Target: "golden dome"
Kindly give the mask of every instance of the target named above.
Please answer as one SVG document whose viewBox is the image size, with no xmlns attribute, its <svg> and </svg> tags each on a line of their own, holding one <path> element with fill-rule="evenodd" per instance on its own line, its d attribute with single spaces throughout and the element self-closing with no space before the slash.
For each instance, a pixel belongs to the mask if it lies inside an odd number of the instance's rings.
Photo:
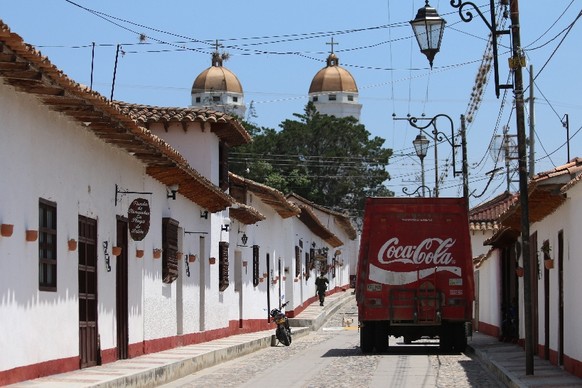
<svg viewBox="0 0 582 388">
<path fill-rule="evenodd" d="M 208 68 L 198 75 L 195 80 L 192 87 L 192 93 L 197 93 L 213 91 L 223 91 L 243 94 L 243 90 L 240 82 L 236 75 L 228 69 L 222 66 L 222 59 L 215 56 L 213 56 L 213 62 L 212 66 Z"/>
<path fill-rule="evenodd" d="M 327 57 L 327 66 L 319 71 L 312 80 L 308 93 L 333 92 L 346 92 L 357 93 L 358 91 L 354 77 L 346 70 L 339 66 L 339 61 L 336 55 L 332 53 Z"/>
</svg>

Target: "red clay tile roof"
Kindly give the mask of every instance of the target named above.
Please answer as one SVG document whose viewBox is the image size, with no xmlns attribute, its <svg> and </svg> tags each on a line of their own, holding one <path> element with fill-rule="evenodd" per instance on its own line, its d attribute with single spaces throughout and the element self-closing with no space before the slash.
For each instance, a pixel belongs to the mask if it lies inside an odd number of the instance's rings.
<svg viewBox="0 0 582 388">
<path fill-rule="evenodd" d="M 244 186 L 262 200 L 266 204 L 270 206 L 284 219 L 293 216 L 298 215 L 301 211 L 297 205 L 287 200 L 281 192 L 275 189 L 265 185 L 237 175 L 229 171 L 229 180 L 236 185 Z"/>
<path fill-rule="evenodd" d="M 323 225 L 315 213 L 310 206 L 303 204 L 298 203 L 298 205 L 301 210 L 301 212 L 298 217 L 312 232 L 321 238 L 333 247 L 335 248 L 343 245 L 343 242 L 334 234 Z"/>
<path fill-rule="evenodd" d="M 505 192 L 492 199 L 469 210 L 469 220 L 470 230 L 497 230 L 499 227 L 499 217 L 510 207 L 513 202 L 517 200 L 517 195 Z"/>
<path fill-rule="evenodd" d="M 250 225 L 255 223 L 266 219 L 267 218 L 256 209 L 250 206 L 238 203 L 229 209 L 229 215 L 233 218 L 242 223 L 246 225 Z"/>
<path fill-rule="evenodd" d="M 313 208 L 333 216 L 335 221 L 346 234 L 350 240 L 355 240 L 357 237 L 357 233 L 353 225 L 349 216 L 314 203 L 294 193 L 287 194 L 287 198 L 297 203 L 302 203 Z"/>
<path fill-rule="evenodd" d="M 119 108 L 121 112 L 128 115 L 147 128 L 153 123 L 162 123 L 166 129 L 170 123 L 181 123 L 185 129 L 185 124 L 192 122 L 206 122 L 211 123 L 210 130 L 214 133 L 230 147 L 233 147 L 249 143 L 253 140 L 241 123 L 228 114 L 204 108 L 161 107 L 127 103 L 116 100 L 113 104 Z"/>
<path fill-rule="evenodd" d="M 234 198 L 225 193 L 189 166 L 186 160 L 171 146 L 145 128 L 139 126 L 137 121 L 120 111 L 117 106 L 98 93 L 72 80 L 67 76 L 31 45 L 25 43 L 20 36 L 10 31 L 9 27 L 0 20 L 0 77 L 5 83 L 14 87 L 18 90 L 35 96 L 50 109 L 69 117 L 97 136 L 105 142 L 123 149 L 143 163 L 148 174 L 162 183 L 167 185 L 180 184 L 178 192 L 193 202 L 212 212 L 223 210 L 235 202 Z M 217 131 L 234 131 L 230 127 L 238 128 L 239 124 L 231 118 L 222 117 L 226 123 L 218 123 L 220 127 Z"/>
</svg>

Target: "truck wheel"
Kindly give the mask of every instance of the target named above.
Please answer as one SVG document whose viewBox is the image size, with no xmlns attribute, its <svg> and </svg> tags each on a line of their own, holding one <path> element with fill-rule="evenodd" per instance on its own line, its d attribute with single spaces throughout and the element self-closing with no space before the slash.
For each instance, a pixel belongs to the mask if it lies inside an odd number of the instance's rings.
<svg viewBox="0 0 582 388">
<path fill-rule="evenodd" d="M 446 352 L 451 352 L 453 348 L 453 338 L 454 334 L 452 325 L 443 324 L 443 325 L 439 334 L 439 346 L 441 351 Z"/>
<path fill-rule="evenodd" d="M 372 353 L 374 346 L 374 323 L 370 322 L 366 322 L 361 324 L 360 331 L 360 346 L 362 353 L 367 354 Z"/>
<path fill-rule="evenodd" d="M 387 351 L 389 346 L 388 342 L 389 338 L 388 331 L 388 327 L 386 324 L 378 322 L 375 326 L 375 330 L 374 337 L 376 350 L 379 354 Z"/>
<path fill-rule="evenodd" d="M 463 324 L 457 324 L 459 325 L 455 325 L 454 336 L 453 344 L 455 351 L 462 352 L 466 351 L 467 341 L 465 330 Z"/>
</svg>

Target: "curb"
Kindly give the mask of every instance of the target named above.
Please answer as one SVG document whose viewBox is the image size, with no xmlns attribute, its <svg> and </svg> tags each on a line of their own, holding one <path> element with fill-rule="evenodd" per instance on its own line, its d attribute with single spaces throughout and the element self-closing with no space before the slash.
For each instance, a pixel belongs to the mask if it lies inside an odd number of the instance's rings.
<svg viewBox="0 0 582 388">
<path fill-rule="evenodd" d="M 467 353 L 474 354 L 485 367 L 500 381 L 504 384 L 509 387 L 522 388 L 527 388 L 527 386 L 522 383 L 510 372 L 507 369 L 488 357 L 486 352 L 479 349 L 474 348 L 471 344 L 467 344 Z"/>
</svg>

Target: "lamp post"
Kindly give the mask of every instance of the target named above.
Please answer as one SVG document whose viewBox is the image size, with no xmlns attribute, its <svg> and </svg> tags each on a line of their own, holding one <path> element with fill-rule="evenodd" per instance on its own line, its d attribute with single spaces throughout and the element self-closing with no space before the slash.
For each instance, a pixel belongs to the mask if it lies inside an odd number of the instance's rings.
<svg viewBox="0 0 582 388">
<path fill-rule="evenodd" d="M 478 7 L 472 1 L 450 0 L 451 7 L 458 9 L 461 19 L 465 22 L 472 21 L 474 14 L 466 8 L 471 6 L 487 26 L 492 36 L 492 41 L 496 95 L 499 99 L 500 89 L 513 89 L 515 101 L 516 121 L 518 148 L 521 225 L 521 239 L 524 273 L 524 316 L 525 338 L 526 368 L 526 375 L 532 375 L 534 367 L 533 358 L 533 352 L 534 346 L 533 342 L 531 282 L 532 276 L 532 264 L 530 260 L 529 211 L 527 158 L 526 145 L 523 75 L 522 69 L 525 65 L 525 59 L 522 51 L 520 33 L 519 8 L 519 0 L 501 0 L 501 5 L 509 5 L 509 10 L 511 21 L 511 30 L 497 30 L 494 0 L 490 0 L 490 23 L 485 17 Z M 513 73 L 513 84 L 499 85 L 497 38 L 500 35 L 511 34 L 512 55 L 509 59 L 509 65 Z M 435 54 L 440 49 L 435 47 Z M 427 28 L 423 34 L 429 33 Z M 430 57 L 428 62 L 432 63 Z"/>
<path fill-rule="evenodd" d="M 422 196 L 425 197 L 425 187 L 426 189 L 425 180 L 424 159 L 427 154 L 428 149 L 429 141 L 422 132 L 418 134 L 413 142 L 413 144 L 416 153 L 420 160 L 421 164 L 421 178 Z"/>
</svg>

